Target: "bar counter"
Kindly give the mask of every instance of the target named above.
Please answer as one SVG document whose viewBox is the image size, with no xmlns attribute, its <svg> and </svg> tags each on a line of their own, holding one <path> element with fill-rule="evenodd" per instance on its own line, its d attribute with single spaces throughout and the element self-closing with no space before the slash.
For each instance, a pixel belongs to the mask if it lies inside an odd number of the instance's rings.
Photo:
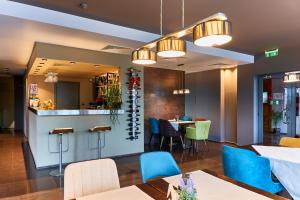
<svg viewBox="0 0 300 200">
<path fill-rule="evenodd" d="M 109 110 L 37 110 L 29 107 L 28 112 L 29 123 L 28 126 L 28 138 L 31 151 L 35 162 L 36 168 L 42 168 L 57 165 L 58 163 L 58 139 L 57 135 L 49 135 L 49 131 L 50 131 L 56 128 L 74 128 L 74 133 L 63 135 L 63 163 L 68 163 L 86 160 L 97 159 L 97 134 L 91 134 L 88 130 L 96 126 L 111 126 L 112 130 L 105 133 L 105 139 L 102 133 L 102 140 L 105 140 L 102 150 L 102 157 L 109 157 L 133 154 L 139 153 L 144 151 L 144 140 L 143 136 L 136 140 L 131 141 L 126 139 L 128 136 L 127 115 L 124 114 L 124 110 L 119 110 L 118 114 L 119 122 L 113 125 L 110 119 Z"/>
<path fill-rule="evenodd" d="M 89 109 L 71 110 L 38 110 L 30 107 L 29 110 L 39 116 L 73 116 L 90 115 L 108 115 L 110 114 L 110 110 L 105 110 Z M 118 110 L 118 114 L 124 114 L 124 110 Z"/>
</svg>

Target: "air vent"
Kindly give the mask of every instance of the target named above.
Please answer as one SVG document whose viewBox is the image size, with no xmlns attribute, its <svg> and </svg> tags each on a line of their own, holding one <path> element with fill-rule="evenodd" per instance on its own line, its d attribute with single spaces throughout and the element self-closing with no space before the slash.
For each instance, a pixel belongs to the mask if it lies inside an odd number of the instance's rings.
<svg viewBox="0 0 300 200">
<path fill-rule="evenodd" d="M 102 50 L 107 51 L 114 50 L 130 50 L 132 49 L 128 47 L 118 46 L 112 45 L 108 45 L 101 49 Z"/>
<path fill-rule="evenodd" d="M 231 64 L 221 63 L 216 63 L 208 65 L 209 66 L 227 66 Z"/>
</svg>

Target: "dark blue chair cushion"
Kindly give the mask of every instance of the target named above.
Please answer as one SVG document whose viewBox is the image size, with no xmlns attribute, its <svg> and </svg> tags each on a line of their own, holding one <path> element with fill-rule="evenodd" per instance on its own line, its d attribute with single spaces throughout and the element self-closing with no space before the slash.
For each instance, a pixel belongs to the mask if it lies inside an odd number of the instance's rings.
<svg viewBox="0 0 300 200">
<path fill-rule="evenodd" d="M 178 120 L 187 121 L 192 121 L 192 117 L 190 116 L 182 116 L 178 118 L 180 119 Z"/>
<path fill-rule="evenodd" d="M 155 118 L 149 118 L 150 130 L 152 134 L 160 134 L 160 127 L 159 120 L 158 120 Z"/>
</svg>

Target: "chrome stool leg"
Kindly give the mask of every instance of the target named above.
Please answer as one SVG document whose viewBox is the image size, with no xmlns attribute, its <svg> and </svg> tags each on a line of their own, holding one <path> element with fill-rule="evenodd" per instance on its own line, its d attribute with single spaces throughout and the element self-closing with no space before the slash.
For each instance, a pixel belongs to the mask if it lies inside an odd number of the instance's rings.
<svg viewBox="0 0 300 200">
<path fill-rule="evenodd" d="M 101 159 L 101 147 L 102 149 L 101 144 L 101 132 L 98 132 L 98 159 Z"/>
<path fill-rule="evenodd" d="M 59 143 L 59 169 L 55 169 L 57 170 L 50 171 L 49 175 L 57 177 L 65 175 L 64 174 L 64 170 L 62 168 L 62 134 L 60 134 L 58 135 Z"/>
</svg>

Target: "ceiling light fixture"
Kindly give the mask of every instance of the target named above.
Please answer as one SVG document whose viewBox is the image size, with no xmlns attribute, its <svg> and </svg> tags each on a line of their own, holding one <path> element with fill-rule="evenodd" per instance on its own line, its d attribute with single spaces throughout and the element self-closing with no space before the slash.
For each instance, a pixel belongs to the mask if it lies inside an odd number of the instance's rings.
<svg viewBox="0 0 300 200">
<path fill-rule="evenodd" d="M 54 83 L 58 82 L 58 75 L 57 77 L 58 73 L 53 72 L 49 72 L 44 76 L 46 77 L 44 81 L 45 82 L 50 83 Z"/>
<path fill-rule="evenodd" d="M 163 57 L 173 58 L 180 57 L 184 56 L 186 53 L 186 44 L 184 40 L 176 38 L 177 37 L 171 37 L 163 40 L 158 41 L 157 46 L 157 55 Z"/>
<path fill-rule="evenodd" d="M 156 45 L 157 49 L 157 55 L 161 57 L 173 58 L 180 57 L 184 56 L 186 53 L 186 42 L 183 40 L 179 38 L 173 36 L 158 41 Z M 160 29 L 161 37 L 163 33 L 162 28 L 162 9 L 163 11 L 162 4 L 162 0 L 161 0 L 161 4 L 160 23 Z M 182 0 L 182 28 L 184 28 L 184 0 Z"/>
<path fill-rule="evenodd" d="M 162 31 L 162 0 L 161 0 L 160 15 L 160 23 L 161 37 L 155 40 L 150 42 L 139 48 L 133 51 L 132 56 L 132 62 L 136 64 L 152 64 L 157 63 L 149 60 L 149 56 L 145 56 L 145 59 L 140 62 L 136 61 L 136 59 L 133 59 L 133 55 L 137 54 L 141 50 L 154 53 L 151 49 L 156 47 L 157 53 L 158 56 L 167 57 L 180 57 L 186 55 L 186 45 L 184 40 L 179 39 L 190 34 L 193 34 L 193 41 L 195 45 L 208 47 L 209 46 L 217 46 L 225 44 L 232 40 L 232 26 L 231 22 L 227 18 L 227 16 L 223 13 L 217 13 L 213 15 L 199 21 L 187 27 L 184 27 L 184 0 L 182 0 L 182 29 L 172 33 L 163 36 Z"/>
<path fill-rule="evenodd" d="M 193 28 L 193 36 L 194 44 L 200 46 L 217 46 L 225 44 L 231 41 L 232 39 L 231 33 L 232 34 L 231 24 L 232 23 L 227 20 L 223 20 L 213 19 L 215 20 L 211 20 L 204 22 L 203 22 Z"/>
<path fill-rule="evenodd" d="M 157 61 L 157 57 L 155 52 L 146 48 L 142 48 L 137 50 L 136 50 L 132 52 L 132 63 L 142 65 L 146 65 L 155 64 Z"/>
<path fill-rule="evenodd" d="M 290 83 L 299 82 L 300 80 L 300 71 L 294 71 L 296 72 L 291 72 L 285 73 L 284 78 L 284 83 Z"/>
</svg>

